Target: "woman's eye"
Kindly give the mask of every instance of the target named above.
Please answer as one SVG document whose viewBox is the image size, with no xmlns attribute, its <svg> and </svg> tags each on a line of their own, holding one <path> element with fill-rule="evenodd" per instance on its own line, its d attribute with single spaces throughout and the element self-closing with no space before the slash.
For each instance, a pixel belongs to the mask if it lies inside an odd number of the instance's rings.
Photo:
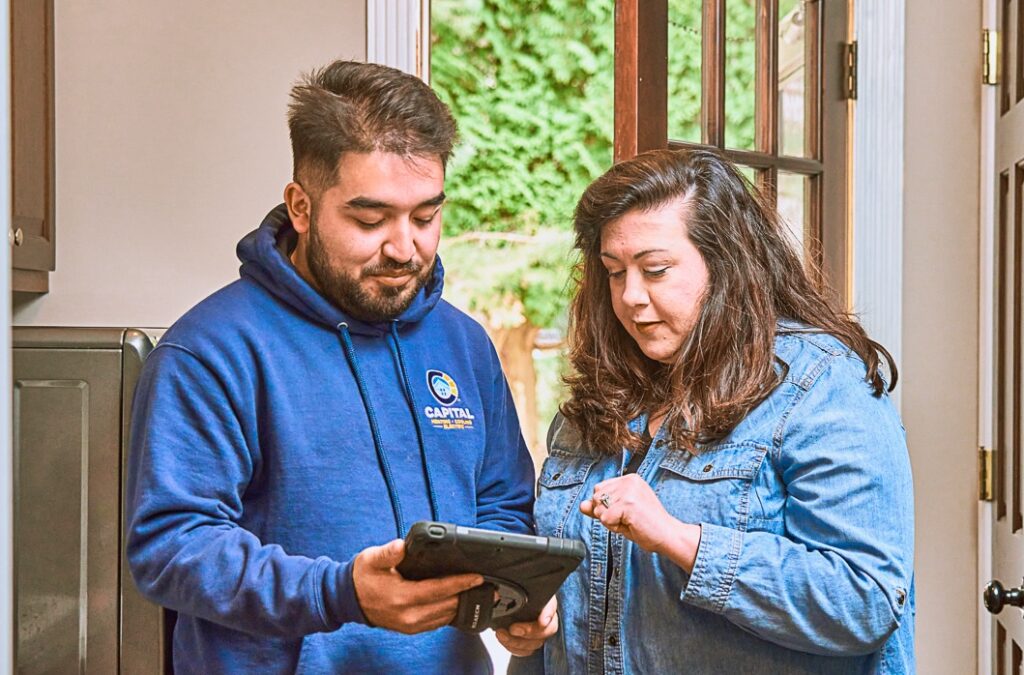
<svg viewBox="0 0 1024 675">
<path fill-rule="evenodd" d="M 645 274 L 649 277 L 659 277 L 663 275 L 667 272 L 668 268 L 667 266 L 662 268 L 652 269 L 645 270 Z"/>
<path fill-rule="evenodd" d="M 618 279 L 624 276 L 625 272 L 624 270 L 616 271 L 609 271 L 607 272 L 610 279 Z"/>
</svg>

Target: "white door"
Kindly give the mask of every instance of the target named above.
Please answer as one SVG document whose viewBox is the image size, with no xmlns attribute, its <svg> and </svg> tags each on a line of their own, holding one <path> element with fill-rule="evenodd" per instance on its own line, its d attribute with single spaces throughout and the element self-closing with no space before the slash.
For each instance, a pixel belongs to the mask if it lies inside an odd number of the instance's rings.
<svg viewBox="0 0 1024 675">
<path fill-rule="evenodd" d="M 1022 271 L 1024 267 L 1022 218 L 1024 206 L 1024 43 L 1022 0 L 997 0 L 997 23 L 999 30 L 999 86 L 996 95 L 994 134 L 994 173 L 990 188 L 994 190 L 992 281 L 992 440 L 995 451 L 994 503 L 992 510 L 992 580 L 985 590 L 985 603 L 993 617 L 991 672 L 997 675 L 1021 673 L 1024 659 L 1024 571 L 1024 469 L 1022 454 L 1022 421 L 1024 357 L 1024 316 L 1022 312 Z"/>
</svg>

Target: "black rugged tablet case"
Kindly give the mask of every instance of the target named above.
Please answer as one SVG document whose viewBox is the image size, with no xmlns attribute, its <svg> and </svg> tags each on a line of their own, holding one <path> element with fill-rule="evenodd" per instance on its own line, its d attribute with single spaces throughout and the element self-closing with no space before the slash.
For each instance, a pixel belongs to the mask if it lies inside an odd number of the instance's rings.
<svg viewBox="0 0 1024 675">
<path fill-rule="evenodd" d="M 579 540 L 499 532 L 432 521 L 419 521 L 411 527 L 406 537 L 405 557 L 396 569 L 407 579 L 419 580 L 462 573 L 479 573 L 492 588 L 477 592 L 467 591 L 460 600 L 459 613 L 452 625 L 475 632 L 488 628 L 507 627 L 510 623 L 534 620 L 565 579 L 586 556 L 585 545 Z M 495 589 L 499 596 L 493 607 L 487 607 L 484 598 L 494 596 Z"/>
</svg>

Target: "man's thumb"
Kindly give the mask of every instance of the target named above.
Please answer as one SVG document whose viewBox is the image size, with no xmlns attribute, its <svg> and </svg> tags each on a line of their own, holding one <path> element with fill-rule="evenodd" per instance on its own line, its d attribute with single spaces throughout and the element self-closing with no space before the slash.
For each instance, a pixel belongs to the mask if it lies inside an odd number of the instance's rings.
<svg viewBox="0 0 1024 675">
<path fill-rule="evenodd" d="M 398 564 L 404 557 L 404 541 L 400 539 L 395 539 L 382 546 L 372 547 L 367 550 L 367 561 L 371 567 L 382 570 L 387 570 L 392 568 Z"/>
</svg>

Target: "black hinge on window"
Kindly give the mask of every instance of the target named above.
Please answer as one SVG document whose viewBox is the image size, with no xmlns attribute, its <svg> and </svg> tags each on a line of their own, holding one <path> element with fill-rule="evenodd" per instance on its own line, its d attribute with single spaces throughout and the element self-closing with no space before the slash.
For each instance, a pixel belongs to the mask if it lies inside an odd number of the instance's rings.
<svg viewBox="0 0 1024 675">
<path fill-rule="evenodd" d="M 855 41 L 843 45 L 843 88 L 844 98 L 853 100 L 857 100 L 857 42 Z"/>
</svg>

